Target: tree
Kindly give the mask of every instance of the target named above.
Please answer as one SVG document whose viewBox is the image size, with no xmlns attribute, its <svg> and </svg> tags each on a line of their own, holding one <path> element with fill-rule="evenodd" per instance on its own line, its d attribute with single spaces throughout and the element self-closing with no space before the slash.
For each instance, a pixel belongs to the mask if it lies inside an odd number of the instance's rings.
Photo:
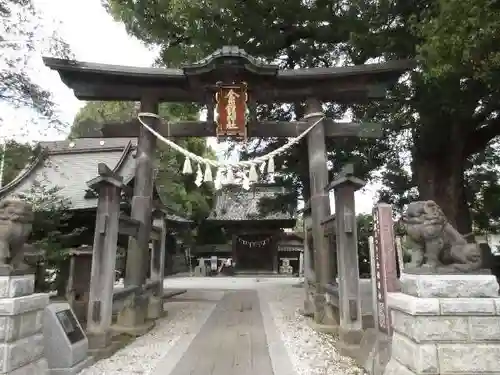
<svg viewBox="0 0 500 375">
<path fill-rule="evenodd" d="M 439 2 L 426 0 L 417 2 L 360 0 L 349 2 L 317 1 L 313 2 L 264 0 L 239 1 L 217 0 L 208 2 L 174 1 L 151 2 L 144 0 L 127 1 L 107 0 L 107 8 L 117 19 L 123 21 L 129 32 L 146 42 L 161 46 L 160 63 L 168 65 L 194 60 L 226 44 L 244 46 L 249 53 L 280 64 L 282 68 L 333 66 L 340 62 L 359 64 L 371 59 L 416 58 L 429 56 L 431 50 L 439 63 L 444 48 L 434 47 L 452 36 L 449 31 L 433 33 L 424 27 L 427 21 L 432 26 L 447 23 L 445 4 L 452 4 L 451 0 Z M 498 110 L 498 75 L 475 75 L 471 67 L 462 67 L 454 63 L 442 75 L 431 74 L 434 69 L 423 60 L 418 69 L 391 90 L 388 101 L 367 105 L 352 106 L 354 118 L 367 118 L 384 123 L 386 128 L 384 138 L 378 141 L 338 140 L 327 145 L 333 173 L 349 160 L 354 163 L 363 178 L 376 177 L 374 172 L 381 170 L 382 179 L 389 183 L 385 196 L 403 205 L 411 198 L 434 199 L 441 206 L 451 222 L 463 233 L 471 232 L 472 224 L 471 208 L 476 198 L 467 187 L 466 175 L 469 164 L 478 158 L 500 131 L 499 118 L 495 114 Z M 294 187 L 302 186 L 298 193 L 308 198 L 308 177 L 304 149 L 297 147 L 276 160 L 284 183 Z M 470 23 L 488 31 L 476 46 L 471 43 L 477 56 L 488 55 L 488 41 L 496 30 L 496 16 L 488 16 L 474 8 L 481 0 L 473 1 Z M 281 106 L 261 107 L 259 114 L 270 119 L 288 120 L 303 115 L 302 103 L 293 103 L 289 110 Z M 250 150 L 248 157 L 262 154 L 281 145 L 283 141 L 273 140 Z M 330 105 L 327 113 L 337 116 L 345 112 L 346 107 Z M 460 29 L 463 40 L 472 41 L 471 37 L 475 32 L 466 26 Z M 489 58 L 483 71 L 492 71 L 497 58 Z M 453 15 L 453 25 L 459 26 L 458 14 Z M 405 166 L 411 167 L 411 173 L 401 172 Z M 495 2 L 488 2 L 491 10 Z M 401 156 L 406 151 L 406 160 Z"/>
<path fill-rule="evenodd" d="M 177 212 L 191 216 L 194 220 L 199 221 L 207 216 L 211 207 L 213 191 L 207 184 L 197 187 L 194 183 L 194 175 L 181 175 L 184 158 L 181 154 L 171 149 L 168 145 L 158 142 L 155 163 L 158 169 L 156 183 L 165 202 Z M 129 121 L 135 117 L 137 113 L 136 103 L 131 102 L 88 102 L 77 114 L 69 137 L 84 137 L 101 126 L 104 122 L 112 122 Z M 159 105 L 159 115 L 171 121 L 174 119 L 193 120 L 198 118 L 199 108 L 194 105 L 168 104 Z M 177 139 L 179 145 L 198 155 L 208 158 L 215 158 L 213 151 L 206 145 L 206 140 L 198 138 Z"/>
<path fill-rule="evenodd" d="M 61 130 L 65 125 L 58 119 L 57 107 L 52 99 L 51 93 L 39 85 L 34 78 L 33 61 L 43 50 L 57 56 L 69 56 L 69 47 L 57 34 L 52 26 L 53 21 L 46 18 L 41 10 L 36 7 L 34 0 L 0 0 L 0 102 L 15 109 L 26 108 L 34 111 L 34 120 L 41 118 L 45 120 L 49 125 Z M 1 115 L 0 122 L 4 122 Z M 48 39 L 48 43 L 42 42 Z"/>
<path fill-rule="evenodd" d="M 67 262 L 68 256 L 67 250 L 73 246 L 75 240 L 86 228 L 72 228 L 68 224 L 72 216 L 70 209 L 71 202 L 63 198 L 59 194 L 60 187 L 49 188 L 36 182 L 25 195 L 23 199 L 32 204 L 34 212 L 34 218 L 33 227 L 29 242 L 37 248 L 44 251 L 45 266 L 47 285 L 37 285 L 37 289 L 42 291 L 57 290 L 58 295 L 64 295 L 67 278 L 68 266 Z"/>
<path fill-rule="evenodd" d="M 6 142 L 5 147 L 5 151 L 3 155 L 4 161 L 4 167 L 1 186 L 4 186 L 15 178 L 38 154 L 39 150 L 33 149 L 31 145 L 27 143 L 19 143 L 13 140 L 11 140 Z"/>
</svg>

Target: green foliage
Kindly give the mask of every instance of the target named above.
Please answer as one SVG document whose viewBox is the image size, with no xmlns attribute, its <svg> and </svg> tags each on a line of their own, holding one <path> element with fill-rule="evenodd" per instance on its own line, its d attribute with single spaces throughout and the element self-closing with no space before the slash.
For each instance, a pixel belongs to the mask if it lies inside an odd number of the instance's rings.
<svg viewBox="0 0 500 375">
<path fill-rule="evenodd" d="M 356 216 L 357 225 L 358 247 L 358 252 L 359 272 L 361 277 L 370 277 L 371 272 L 370 265 L 370 260 L 369 237 L 373 235 L 373 216 L 370 214 L 360 214 Z"/>
<path fill-rule="evenodd" d="M 488 147 L 500 133 L 500 118 L 496 115 L 500 109 L 500 77 L 496 74 L 498 61 L 497 48 L 492 41 L 498 30 L 498 6 L 495 1 L 481 0 L 462 2 L 450 0 L 394 1 L 299 1 L 254 0 L 246 1 L 214 0 L 210 1 L 166 0 L 154 2 L 146 0 L 104 0 L 112 16 L 124 23 L 129 32 L 145 42 L 161 46 L 159 65 L 177 66 L 183 62 L 196 60 L 224 45 L 240 45 L 249 53 L 280 64 L 284 68 L 331 66 L 341 64 L 362 64 L 371 59 L 415 58 L 421 61 L 421 67 L 391 89 L 387 100 L 376 103 L 352 106 L 354 118 L 381 122 L 385 127 L 384 137 L 379 140 L 336 139 L 327 143 L 328 157 L 334 174 L 347 162 L 354 162 L 357 176 L 367 179 L 381 179 L 386 186 L 380 198 L 397 204 L 399 209 L 410 200 L 416 198 L 436 200 L 454 225 L 463 233 L 469 232 L 474 218 L 476 226 L 482 228 L 490 222 L 471 214 L 471 208 L 479 210 L 495 199 L 497 181 L 491 173 L 486 201 L 470 181 L 481 181 L 483 174 L 471 164 L 484 163 L 486 169 L 491 169 Z M 307 201 L 309 180 L 303 144 L 275 159 L 283 181 Z M 303 116 L 303 103 L 293 103 L 287 109 L 278 103 L 274 106 L 261 106 L 258 113 L 261 118 L 287 120 Z M 285 140 L 272 140 L 253 145 L 244 156 L 251 157 L 263 154 L 282 145 Z M 340 117 L 347 108 L 339 105 L 329 105 L 326 112 L 333 117 Z"/>
<path fill-rule="evenodd" d="M 5 146 L 4 161 L 3 181 L 2 185 L 4 186 L 14 179 L 32 160 L 37 154 L 36 150 L 33 149 L 30 144 L 26 143 L 19 143 L 13 140 L 11 140 L 6 142 Z M 1 153 L 1 147 L 0 150 Z"/>
<path fill-rule="evenodd" d="M 67 251 L 72 245 L 74 241 L 86 228 L 71 228 L 68 224 L 73 215 L 69 209 L 71 202 L 63 198 L 59 194 L 60 187 L 49 188 L 36 182 L 24 196 L 24 200 L 32 204 L 35 213 L 32 232 L 29 241 L 36 248 L 43 250 L 45 253 L 45 264 L 46 270 L 53 270 L 56 275 L 47 275 L 47 279 L 53 280 L 45 287 L 50 290 L 64 290 L 64 286 L 67 278 L 66 273 L 67 265 L 65 261 L 68 257 Z"/>
<path fill-rule="evenodd" d="M 457 72 L 485 79 L 496 79 L 491 75 L 495 75 L 500 67 L 500 48 L 497 41 L 500 28 L 500 4 L 495 0 L 474 0 L 468 1 L 438 0 L 437 5 L 437 11 L 431 13 L 427 20 L 419 25 L 425 41 L 420 47 L 420 52 L 433 75 L 444 75 Z"/>
<path fill-rule="evenodd" d="M 194 175 L 184 175 L 180 174 L 185 158 L 179 153 L 171 149 L 168 145 L 158 142 L 156 157 L 157 176 L 156 183 L 160 194 L 168 206 L 182 215 L 188 216 L 197 221 L 201 220 L 207 216 L 211 208 L 213 192 L 211 188 L 205 184 L 198 188 L 194 183 Z M 71 130 L 70 137 L 83 137 L 100 127 L 104 122 L 122 122 L 134 119 L 138 110 L 135 102 L 89 102 L 78 112 Z M 194 120 L 198 118 L 199 108 L 195 105 L 169 103 L 159 105 L 159 115 L 169 121 L 181 120 Z M 199 138 L 175 139 L 179 145 L 200 156 L 215 159 L 215 153 L 206 145 L 206 140 Z"/>
<path fill-rule="evenodd" d="M 42 49 L 53 55 L 66 57 L 70 55 L 69 47 L 50 27 L 50 20 L 46 18 L 44 13 L 36 5 L 36 0 L 0 0 L 0 102 L 15 109 L 22 108 L 34 110 L 35 119 L 40 118 L 47 120 L 49 125 L 58 129 L 64 129 L 64 124 L 58 118 L 58 114 L 50 92 L 40 86 L 34 81 L 32 65 L 34 58 L 38 59 Z M 0 123 L 4 121 L 0 112 Z M 48 45 L 40 40 L 50 41 Z"/>
</svg>

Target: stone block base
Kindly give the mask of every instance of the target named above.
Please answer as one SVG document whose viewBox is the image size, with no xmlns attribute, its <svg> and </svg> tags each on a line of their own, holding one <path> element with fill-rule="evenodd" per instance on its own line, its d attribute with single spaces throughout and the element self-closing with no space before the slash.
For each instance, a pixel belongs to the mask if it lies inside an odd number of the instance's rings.
<svg viewBox="0 0 500 375">
<path fill-rule="evenodd" d="M 497 294 L 494 299 L 483 296 L 494 294 L 494 289 L 491 283 L 491 275 L 446 275 L 446 277 L 455 276 L 456 285 L 438 275 L 411 275 L 410 280 L 403 289 L 421 295 L 441 297 L 421 297 L 400 293 L 389 294 L 388 303 L 391 313 L 393 331 L 391 360 L 385 370 L 384 375 L 415 375 L 428 374 L 450 375 L 493 374 L 500 373 L 498 365 L 500 361 L 500 299 Z M 479 297 L 458 297 L 466 294 Z M 470 281 L 471 287 L 467 288 L 466 281 Z M 408 285 L 418 286 L 411 290 Z M 425 289 L 420 287 L 426 285 Z"/>
<path fill-rule="evenodd" d="M 469 274 L 422 275 L 406 274 L 402 274 L 400 280 L 401 292 L 408 295 L 424 298 L 458 298 L 462 297 L 469 298 L 494 298 L 499 296 L 499 286 L 495 276 L 490 274 L 481 274 L 477 275 Z"/>
<path fill-rule="evenodd" d="M 148 302 L 147 319 L 153 320 L 158 319 L 164 316 L 163 301 L 162 297 L 150 296 Z"/>
<path fill-rule="evenodd" d="M 18 275 L 0 276 L 0 298 L 11 298 L 24 296 L 34 294 L 34 288 L 35 274 L 26 274 L 24 275 Z"/>
<path fill-rule="evenodd" d="M 339 335 L 339 339 L 336 345 L 337 349 L 341 355 L 348 356 L 355 358 L 358 354 L 360 349 L 360 345 L 363 337 L 363 331 L 357 330 L 346 330 L 340 327 L 338 331 Z"/>
<path fill-rule="evenodd" d="M 43 357 L 44 347 L 42 330 L 43 326 L 43 313 L 50 300 L 48 294 L 32 294 L 34 289 L 34 275 L 15 274 L 11 275 L 0 276 L 0 374 L 46 374 L 47 362 Z"/>
<path fill-rule="evenodd" d="M 155 325 L 155 321 L 147 321 L 140 325 L 128 326 L 122 326 L 118 324 L 112 326 L 112 329 L 115 333 L 124 334 L 136 337 L 141 336 L 145 334 L 151 330 Z"/>
<path fill-rule="evenodd" d="M 80 373 L 81 371 L 90 366 L 94 363 L 94 358 L 92 357 L 88 357 L 88 358 L 78 363 L 74 366 L 70 368 L 64 368 L 50 369 L 49 371 L 49 375 L 76 375 Z"/>
<path fill-rule="evenodd" d="M 338 333 L 339 326 L 337 325 L 326 325 L 317 323 L 313 320 L 308 318 L 307 323 L 313 330 L 314 330 L 318 332 L 331 334 L 333 335 Z"/>
<path fill-rule="evenodd" d="M 0 373 L 2 374 L 11 373 L 12 371 L 36 361 L 43 356 L 43 334 L 36 334 L 36 335 L 17 340 L 12 342 L 6 343 L 5 342 L 0 344 L 0 351 L 1 355 L 0 360 Z"/>
<path fill-rule="evenodd" d="M 373 328 L 372 328 L 365 331 L 359 347 L 359 350 L 356 356 L 354 357 L 358 365 L 363 368 L 371 375 L 381 375 L 383 374 L 387 364 L 391 357 L 391 337 Z"/>
<path fill-rule="evenodd" d="M 40 358 L 34 362 L 30 363 L 15 370 L 9 373 L 9 375 L 44 375 L 49 374 L 48 366 L 47 362 L 44 358 Z"/>
</svg>

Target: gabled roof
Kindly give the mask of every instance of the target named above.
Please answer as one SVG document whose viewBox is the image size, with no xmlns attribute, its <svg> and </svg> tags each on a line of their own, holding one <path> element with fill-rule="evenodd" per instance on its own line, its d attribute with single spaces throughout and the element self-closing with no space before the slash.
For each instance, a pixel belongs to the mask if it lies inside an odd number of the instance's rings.
<svg viewBox="0 0 500 375">
<path fill-rule="evenodd" d="M 211 221 L 284 221 L 294 221 L 295 219 L 292 210 L 280 211 L 275 211 L 268 213 L 262 213 L 260 207 L 261 200 L 264 198 L 274 199 L 287 193 L 284 187 L 273 185 L 262 185 L 256 184 L 248 190 L 244 190 L 241 186 L 231 185 L 226 186 L 217 192 L 215 199 L 215 206 L 207 219 Z"/>
<path fill-rule="evenodd" d="M 85 194 L 88 190 L 87 181 L 97 176 L 97 163 L 104 163 L 124 178 L 125 184 L 133 178 L 135 166 L 134 151 L 137 144 L 136 139 L 124 138 L 109 138 L 105 139 L 87 138 L 80 139 L 46 142 L 42 142 L 38 145 L 42 148 L 41 154 L 12 181 L 0 189 L 0 198 L 18 195 L 29 194 L 33 187 L 40 185 L 46 189 L 59 188 L 58 194 L 63 198 L 68 200 L 72 209 L 77 210 L 95 208 L 97 204 L 96 196 Z"/>
</svg>

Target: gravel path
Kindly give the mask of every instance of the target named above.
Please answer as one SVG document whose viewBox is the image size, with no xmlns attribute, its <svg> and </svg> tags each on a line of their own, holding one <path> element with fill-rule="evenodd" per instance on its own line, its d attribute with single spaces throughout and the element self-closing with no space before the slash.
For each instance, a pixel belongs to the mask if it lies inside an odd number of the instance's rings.
<svg viewBox="0 0 500 375">
<path fill-rule="evenodd" d="M 117 352 L 112 356 L 96 363 L 92 366 L 80 372 L 80 375 L 100 375 L 151 374 L 162 358 L 166 356 L 176 343 L 188 336 L 195 336 L 203 324 L 208 318 L 215 306 L 215 303 L 190 301 L 188 302 L 175 302 L 167 303 L 168 317 L 157 322 L 156 326 L 147 334 L 138 338 L 129 345 Z"/>
<path fill-rule="evenodd" d="M 306 320 L 298 311 L 303 305 L 304 292 L 302 288 L 295 288 L 288 286 L 280 286 L 269 288 L 259 289 L 260 301 L 269 303 L 272 316 L 291 360 L 297 375 L 361 375 L 366 373 L 356 366 L 351 358 L 340 356 L 335 348 L 337 337 L 327 334 L 317 332 L 310 328 Z"/>
</svg>

